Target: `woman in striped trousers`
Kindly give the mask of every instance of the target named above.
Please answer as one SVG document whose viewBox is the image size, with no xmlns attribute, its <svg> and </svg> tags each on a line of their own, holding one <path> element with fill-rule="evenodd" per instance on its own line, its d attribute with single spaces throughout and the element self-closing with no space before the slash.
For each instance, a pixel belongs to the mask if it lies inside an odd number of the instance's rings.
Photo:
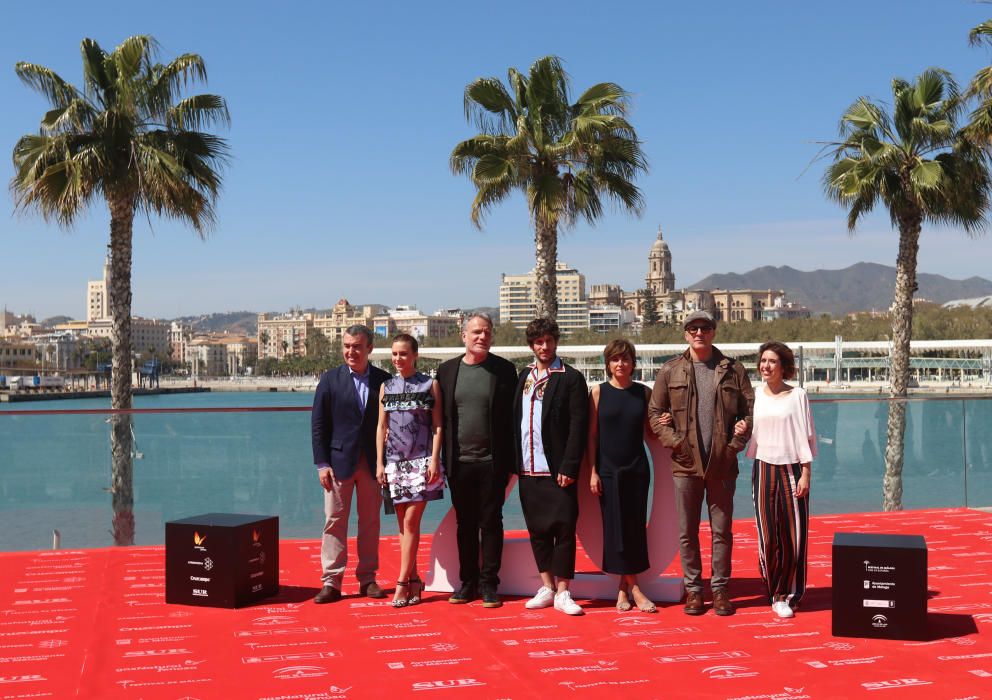
<svg viewBox="0 0 992 700">
<path fill-rule="evenodd" d="M 816 436 L 808 398 L 803 388 L 791 386 L 785 382 L 795 376 L 794 354 L 784 343 L 768 342 L 759 349 L 758 370 L 765 384 L 755 390 L 752 436 L 746 454 L 753 460 L 752 491 L 757 528 L 761 574 L 766 586 L 773 611 L 781 618 L 792 618 L 805 593 L 811 464 L 816 454 Z"/>
</svg>

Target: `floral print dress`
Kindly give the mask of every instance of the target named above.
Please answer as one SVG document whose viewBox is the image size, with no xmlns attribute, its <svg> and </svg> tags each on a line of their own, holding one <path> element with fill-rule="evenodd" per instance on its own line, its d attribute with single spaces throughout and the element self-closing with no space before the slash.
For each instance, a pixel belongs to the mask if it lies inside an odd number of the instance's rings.
<svg viewBox="0 0 992 700">
<path fill-rule="evenodd" d="M 439 478 L 432 484 L 427 484 L 427 471 L 432 452 L 432 411 L 435 401 L 431 391 L 433 379 L 422 373 L 418 372 L 407 378 L 398 375 L 387 380 L 384 386 L 383 406 L 387 416 L 388 433 L 385 444 L 384 467 L 393 503 L 406 503 L 442 499 L 444 483 L 443 469 Z"/>
</svg>

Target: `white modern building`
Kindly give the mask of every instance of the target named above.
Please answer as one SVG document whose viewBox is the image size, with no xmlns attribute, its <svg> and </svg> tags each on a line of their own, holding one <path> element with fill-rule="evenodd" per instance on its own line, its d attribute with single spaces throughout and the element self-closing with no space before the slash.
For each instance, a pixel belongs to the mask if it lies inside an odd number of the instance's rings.
<svg viewBox="0 0 992 700">
<path fill-rule="evenodd" d="M 557 321 L 561 331 L 565 333 L 589 328 L 589 307 L 586 292 L 585 276 L 576 269 L 558 261 L 556 271 L 558 306 Z M 500 323 L 511 323 L 522 330 L 535 316 L 536 303 L 535 284 L 536 271 L 532 269 L 529 273 L 516 275 L 502 274 L 499 290 Z"/>
</svg>

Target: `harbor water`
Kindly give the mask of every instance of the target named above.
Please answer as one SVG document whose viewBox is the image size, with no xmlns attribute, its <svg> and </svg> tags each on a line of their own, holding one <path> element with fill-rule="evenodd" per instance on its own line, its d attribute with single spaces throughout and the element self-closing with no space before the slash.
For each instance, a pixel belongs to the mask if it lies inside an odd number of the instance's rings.
<svg viewBox="0 0 992 700">
<path fill-rule="evenodd" d="M 314 395 L 308 392 L 212 393 L 135 397 L 135 408 L 169 412 L 136 414 L 133 419 L 135 441 L 134 482 L 137 544 L 161 544 L 165 521 L 213 511 L 278 515 L 283 538 L 316 538 L 321 533 L 323 500 L 311 456 L 309 410 Z M 54 528 L 60 531 L 62 548 L 110 546 L 110 430 L 107 413 L 78 415 L 52 414 L 48 411 L 109 408 L 109 399 L 80 399 L 0 405 L 0 551 L 50 548 Z M 956 397 L 911 400 L 908 407 L 903 503 L 905 508 L 992 506 L 992 399 Z M 883 455 L 888 402 L 878 396 L 853 400 L 848 393 L 843 397 L 813 396 L 813 412 L 818 434 L 819 458 L 814 462 L 811 495 L 814 514 L 879 511 L 882 500 Z M 751 517 L 750 466 L 741 458 L 734 517 Z M 508 499 L 503 513 L 506 529 L 524 529 L 518 498 L 513 492 Z M 428 505 L 423 530 L 431 533 L 450 507 L 448 497 Z M 384 534 L 397 532 L 393 516 L 382 516 Z M 39 413 L 13 415 L 14 410 Z"/>
</svg>

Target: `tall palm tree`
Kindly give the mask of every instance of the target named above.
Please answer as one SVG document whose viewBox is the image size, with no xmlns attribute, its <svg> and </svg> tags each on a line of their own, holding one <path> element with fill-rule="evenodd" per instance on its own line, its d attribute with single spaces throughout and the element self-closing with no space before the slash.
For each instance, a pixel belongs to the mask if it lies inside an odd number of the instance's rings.
<svg viewBox="0 0 992 700">
<path fill-rule="evenodd" d="M 156 62 L 157 44 L 150 36 L 132 36 L 108 53 L 90 38 L 82 40 L 83 90 L 69 83 L 49 68 L 32 63 L 18 62 L 14 68 L 20 80 L 46 97 L 53 108 L 42 117 L 39 133 L 21 136 L 13 150 L 15 174 L 10 184 L 19 210 L 33 209 L 67 229 L 95 198 L 103 198 L 110 212 L 110 305 L 113 349 L 111 391 L 113 410 L 131 409 L 131 273 L 133 221 L 136 213 L 157 214 L 187 222 L 202 237 L 211 226 L 221 181 L 219 172 L 227 153 L 226 141 L 202 130 L 216 123 L 229 124 L 229 113 L 223 98 L 205 93 L 179 99 L 186 86 L 207 78 L 204 62 L 198 54 L 183 54 L 165 65 Z M 132 544 L 134 535 L 132 472 L 133 438 L 130 415 L 116 413 L 111 420 L 113 532 L 116 544 Z"/>
<path fill-rule="evenodd" d="M 984 152 L 965 137 L 957 122 L 965 103 L 952 76 L 940 69 L 927 69 L 911 83 L 895 78 L 892 83 L 893 101 L 892 114 L 863 96 L 852 104 L 841 117 L 840 140 L 826 147 L 834 159 L 822 178 L 827 196 L 846 207 L 849 232 L 854 233 L 859 220 L 880 203 L 888 210 L 892 226 L 900 231 L 892 312 L 891 400 L 888 414 L 883 501 L 884 510 L 902 509 L 902 474 L 907 392 L 910 375 L 909 357 L 920 232 L 924 223 L 960 225 L 971 235 L 983 233 L 989 205 L 990 180 Z"/>
<path fill-rule="evenodd" d="M 635 131 L 626 118 L 630 95 L 615 83 L 599 83 L 586 90 L 573 104 L 570 100 L 569 79 L 558 57 L 549 56 L 536 60 L 527 76 L 510 67 L 506 86 L 497 78 L 479 78 L 466 86 L 464 96 L 465 118 L 473 119 L 481 133 L 456 145 L 449 160 L 454 173 L 468 175 L 478 191 L 471 206 L 471 222 L 481 229 L 483 214 L 517 190 L 525 194 L 535 233 L 537 317 L 557 317 L 556 273 L 558 232 L 572 225 L 579 216 L 592 223 L 602 215 L 604 195 L 626 210 L 639 214 L 643 205 L 642 194 L 632 181 L 648 167 Z"/>
<path fill-rule="evenodd" d="M 992 66 L 986 66 L 978 71 L 969 85 L 968 90 L 969 96 L 977 97 L 978 104 L 970 116 L 969 123 L 966 129 L 966 133 L 977 142 L 987 147 L 992 146 Z M 988 20 L 971 29 L 969 33 L 969 43 L 973 46 L 978 46 L 983 44 L 992 45 L 992 20 Z"/>
</svg>

